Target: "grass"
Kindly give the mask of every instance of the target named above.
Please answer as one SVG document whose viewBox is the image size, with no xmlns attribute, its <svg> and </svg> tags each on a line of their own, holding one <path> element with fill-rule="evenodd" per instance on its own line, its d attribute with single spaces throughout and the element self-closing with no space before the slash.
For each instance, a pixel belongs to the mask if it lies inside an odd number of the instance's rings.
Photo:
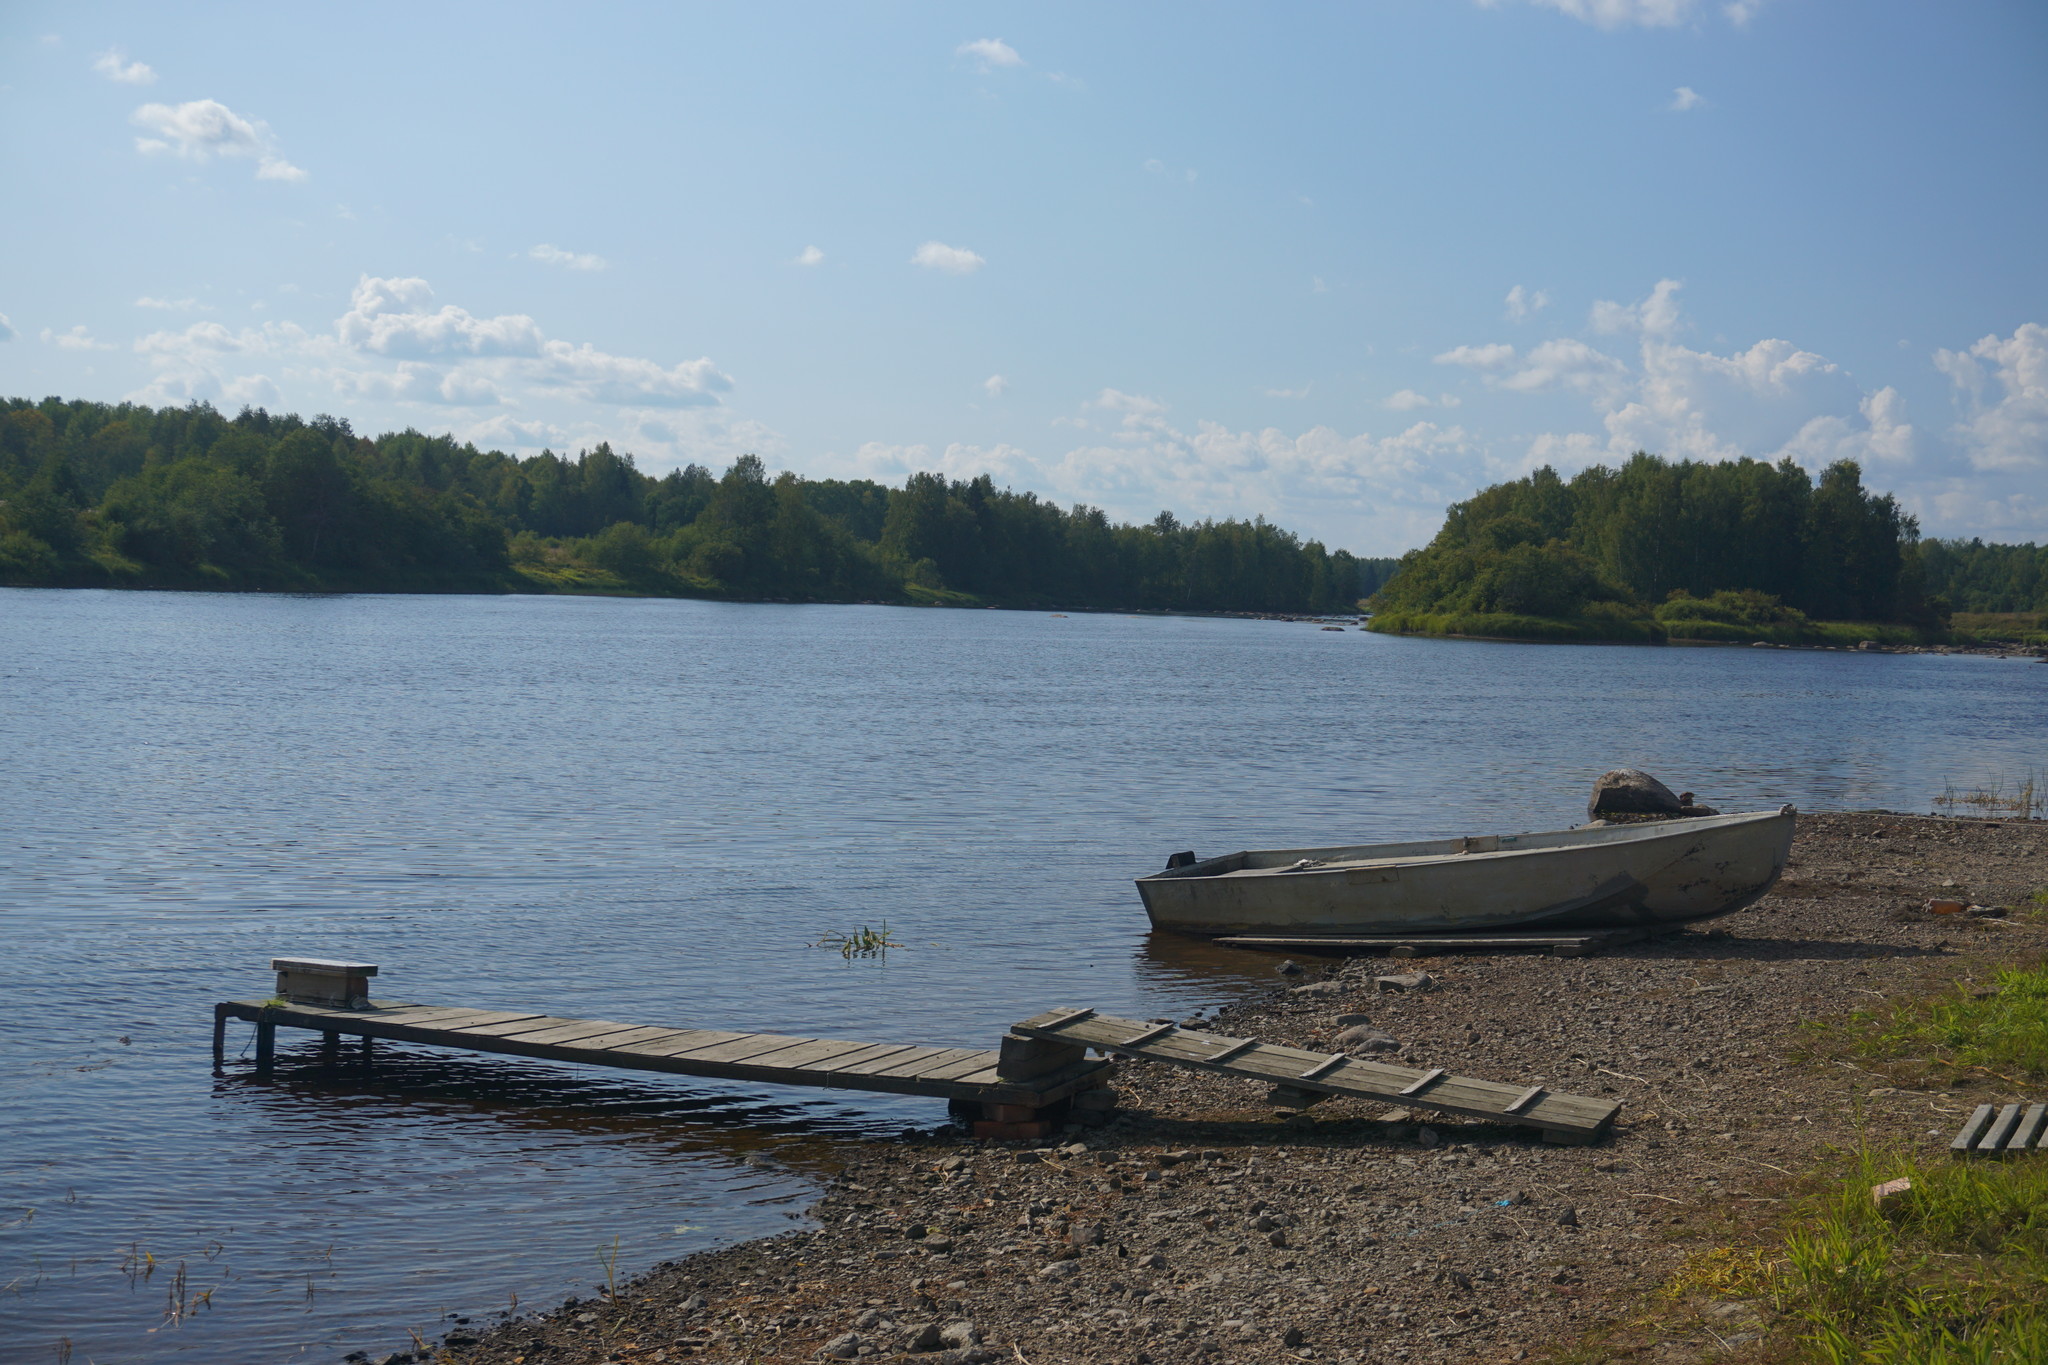
<svg viewBox="0 0 2048 1365">
<path fill-rule="evenodd" d="M 1964 1160 L 1865 1141 L 1823 1151 L 1807 1174 L 1787 1182 L 1785 1211 L 1691 1254 L 1635 1319 L 1590 1337 L 1559 1360 L 1610 1360 L 1624 1339 L 1642 1350 L 1653 1340 L 1715 1335 L 1715 1358 L 1827 1365 L 2018 1365 L 2048 1361 L 2048 1155 Z M 1987 1080 L 2011 1097 L 2048 1083 L 2048 965 L 2033 962 L 2002 969 L 1987 983 L 1956 982 L 1947 989 L 1810 1026 L 1823 1054 L 1852 1056 L 1933 1073 L 1960 1085 Z M 1730 1344 L 1709 1308 L 1734 1300 L 1765 1309 L 1762 1336 Z M 1911 1187 L 1878 1206 L 1871 1189 L 1902 1176 Z M 2048 890 L 2035 898 L 2048 908 Z"/>
<path fill-rule="evenodd" d="M 2048 613 L 2034 612 L 1984 613 L 1955 612 L 1951 617 L 1951 628 L 1958 643 L 2006 644 L 2048 646 Z"/>
<path fill-rule="evenodd" d="M 2044 783 L 2036 773 L 2031 771 L 2008 787 L 2002 776 L 1987 787 L 1959 789 L 1950 784 L 1933 802 L 1937 809 L 1951 815 L 2028 819 L 2048 814 L 2048 783 Z"/>
<path fill-rule="evenodd" d="M 1380 612 L 1368 623 L 1367 630 L 1392 634 L 1415 634 L 1556 642 L 1593 642 L 1660 643 L 1665 631 L 1652 620 L 1614 617 L 1556 618 L 1500 613 L 1462 613 L 1440 614 L 1405 612 Z"/>
<path fill-rule="evenodd" d="M 1854 1013 L 1843 1023 L 1815 1025 L 1821 1033 L 1837 1035 L 1855 1056 L 1922 1067 L 1952 1076 L 1971 1073 L 2025 1087 L 2048 1081 L 2048 966 L 2036 965 L 2001 969 L 1988 985 L 1959 981 L 1941 993 Z M 2038 891 L 2034 901 L 2048 900 Z"/>
<path fill-rule="evenodd" d="M 814 943 L 813 947 L 830 947 L 839 949 L 843 958 L 882 956 L 890 948 L 903 946 L 892 938 L 887 922 L 884 921 L 879 928 L 863 925 L 850 934 L 829 933 Z"/>
</svg>

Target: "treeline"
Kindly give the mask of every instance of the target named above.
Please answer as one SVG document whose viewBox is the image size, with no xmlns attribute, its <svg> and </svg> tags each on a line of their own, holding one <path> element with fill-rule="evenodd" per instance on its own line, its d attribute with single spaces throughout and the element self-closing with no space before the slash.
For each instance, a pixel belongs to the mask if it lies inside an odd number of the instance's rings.
<svg viewBox="0 0 2048 1365">
<path fill-rule="evenodd" d="M 1371 599 L 1380 629 L 1567 638 L 1802 638 L 1821 621 L 1883 623 L 1924 632 L 1942 627 L 1946 613 L 1966 600 L 1977 610 L 2018 610 L 2040 598 L 2042 552 L 2033 547 L 1919 542 L 1917 524 L 1891 496 L 1866 489 L 1854 461 L 1836 462 L 1815 479 L 1791 461 L 1672 462 L 1640 452 L 1619 468 L 1592 467 L 1567 480 L 1548 467 L 1454 505 L 1432 544 L 1405 557 L 1396 576 Z"/>
<path fill-rule="evenodd" d="M 1095 507 L 1063 508 L 992 483 L 913 474 L 904 487 L 771 474 L 750 454 L 719 476 L 696 464 L 654 478 L 605 444 L 571 458 L 547 452 L 525 459 L 414 431 L 361 438 L 344 419 L 275 416 L 257 408 L 230 419 L 206 404 L 163 409 L 51 399 L 0 401 L 0 584 L 409 591 L 596 590 L 788 600 L 942 601 L 1117 608 L 1267 612 L 1349 611 L 1393 570 L 1394 560 L 1362 560 L 1254 519 L 1181 523 L 1168 511 L 1144 526 L 1116 524 Z"/>
<path fill-rule="evenodd" d="M 1930 539 L 1919 543 L 1920 577 L 1930 598 L 1938 607 L 1972 613 L 2048 613 L 2048 545 L 1985 544 L 1980 540 L 1952 540 Z"/>
</svg>

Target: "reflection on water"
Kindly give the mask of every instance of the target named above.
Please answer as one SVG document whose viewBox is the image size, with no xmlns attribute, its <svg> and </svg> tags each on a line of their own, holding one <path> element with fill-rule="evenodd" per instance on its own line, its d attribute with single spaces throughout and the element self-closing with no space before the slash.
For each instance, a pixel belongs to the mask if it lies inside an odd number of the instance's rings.
<svg viewBox="0 0 2048 1365">
<path fill-rule="evenodd" d="M 399 998 L 656 1023 L 989 1047 L 1007 1024 L 1058 1003 L 1175 1017 L 1271 979 L 1272 957 L 1149 933 L 1131 881 L 1167 855 L 1558 827 L 1575 822 L 1592 776 L 1622 762 L 1647 767 L 1724 808 L 1927 805 L 1939 791 L 2040 762 L 2047 667 L 1998 661 L 1768 651 L 1538 648 L 1398 640 L 1280 623 L 579 599 L 279 597 L 0 591 L 0 947 L 9 993 L 0 1074 L 0 1351 L 72 1340 L 75 1360 L 270 1361 L 388 1350 L 448 1322 L 589 1291 L 615 1238 L 622 1273 L 716 1242 L 784 1228 L 840 1145 L 940 1120 L 938 1101 L 652 1077 L 382 1045 L 374 1073 L 322 1067 L 318 1044 L 283 1032 L 276 1079 L 209 1078 L 210 1004 L 265 993 L 273 953 L 358 957 L 381 964 L 380 993 Z M 806 946 L 886 919 L 902 948 L 868 961 Z"/>
</svg>

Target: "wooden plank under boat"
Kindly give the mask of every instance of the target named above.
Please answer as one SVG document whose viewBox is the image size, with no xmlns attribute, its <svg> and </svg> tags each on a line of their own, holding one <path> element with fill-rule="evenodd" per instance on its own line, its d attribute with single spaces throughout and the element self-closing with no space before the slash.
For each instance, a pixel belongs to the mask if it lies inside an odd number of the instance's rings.
<svg viewBox="0 0 2048 1365">
<path fill-rule="evenodd" d="M 1157 929 L 1205 935 L 1262 933 L 1355 934 L 1482 932 L 1506 927 L 1604 929 L 1680 923 L 1732 913 L 1763 896 L 1786 865 L 1796 814 L 1789 804 L 1779 810 L 1524 834 L 1386 844 L 1239 852 L 1177 866 L 1136 880 L 1150 919 Z"/>
</svg>

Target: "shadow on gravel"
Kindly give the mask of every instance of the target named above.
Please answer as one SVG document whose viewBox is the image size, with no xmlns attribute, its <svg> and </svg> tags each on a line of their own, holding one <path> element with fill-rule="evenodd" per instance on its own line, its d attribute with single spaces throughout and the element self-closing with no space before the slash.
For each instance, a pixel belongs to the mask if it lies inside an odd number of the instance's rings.
<svg viewBox="0 0 2048 1365">
<path fill-rule="evenodd" d="M 1757 960 L 1852 960 L 1886 958 L 1928 958 L 1954 955 L 1954 948 L 1851 940 L 1823 940 L 1780 938 L 1710 938 L 1700 936 L 1610 949 L 1601 956 L 1649 961 L 1680 959 Z"/>
</svg>

